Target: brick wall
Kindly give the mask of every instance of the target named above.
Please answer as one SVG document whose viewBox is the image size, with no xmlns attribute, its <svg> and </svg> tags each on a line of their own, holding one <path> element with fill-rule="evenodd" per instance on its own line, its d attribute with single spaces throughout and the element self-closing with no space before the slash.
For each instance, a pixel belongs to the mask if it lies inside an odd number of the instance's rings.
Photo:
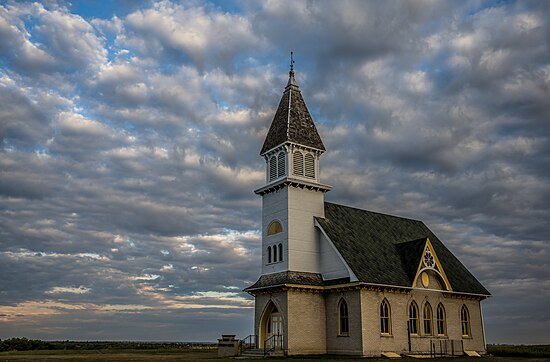
<svg viewBox="0 0 550 362">
<path fill-rule="evenodd" d="M 360 292 L 358 291 L 347 291 L 331 293 L 326 296 L 326 323 L 327 345 L 327 353 L 332 354 L 345 354 L 362 355 L 362 328 L 361 326 L 362 312 L 360 296 Z M 348 336 L 338 336 L 338 307 L 339 303 L 342 298 L 347 302 L 349 318 L 349 332 Z"/>
</svg>

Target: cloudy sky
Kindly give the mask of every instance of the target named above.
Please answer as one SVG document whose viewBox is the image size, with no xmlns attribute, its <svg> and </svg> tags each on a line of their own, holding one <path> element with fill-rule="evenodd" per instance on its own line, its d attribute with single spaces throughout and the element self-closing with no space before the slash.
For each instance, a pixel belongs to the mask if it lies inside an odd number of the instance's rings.
<svg viewBox="0 0 550 362">
<path fill-rule="evenodd" d="M 223 332 L 245 336 L 253 332 L 253 300 L 241 291 L 259 276 L 260 213 L 261 199 L 252 192 L 264 182 L 264 163 L 258 154 L 287 80 L 290 50 L 295 52 L 297 80 L 328 151 L 322 158 L 322 181 L 335 187 L 325 197 L 330 201 L 423 220 L 493 294 L 483 305 L 488 343 L 547 343 L 550 339 L 550 69 L 550 1 L 463 1 L 459 2 L 407 1 L 231 1 L 227 2 L 49 1 L 38 3 L 0 0 L 0 339 L 18 336 L 40 339 L 214 341 Z"/>
</svg>

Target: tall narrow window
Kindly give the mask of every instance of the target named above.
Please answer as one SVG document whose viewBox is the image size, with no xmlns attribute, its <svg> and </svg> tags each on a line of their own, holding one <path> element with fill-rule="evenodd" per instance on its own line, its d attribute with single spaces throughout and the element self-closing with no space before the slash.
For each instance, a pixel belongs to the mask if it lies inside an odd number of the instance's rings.
<svg viewBox="0 0 550 362">
<path fill-rule="evenodd" d="M 271 181 L 277 178 L 277 160 L 275 156 L 271 156 L 269 160 L 269 180 Z"/>
<path fill-rule="evenodd" d="M 278 260 L 281 261 L 283 260 L 283 248 L 282 244 L 279 244 L 278 247 L 278 251 L 279 255 Z"/>
<path fill-rule="evenodd" d="M 418 307 L 416 303 L 413 300 L 409 306 L 409 333 L 412 334 L 418 334 Z"/>
<path fill-rule="evenodd" d="M 277 262 L 278 261 L 277 258 L 278 254 L 277 249 L 277 245 L 274 245 L 273 248 L 273 262 Z"/>
<path fill-rule="evenodd" d="M 346 301 L 342 298 L 339 303 L 338 310 L 338 317 L 339 322 L 338 327 L 338 334 L 346 336 L 349 335 L 349 324 L 348 307 Z"/>
<path fill-rule="evenodd" d="M 268 227 L 267 234 L 268 236 L 280 233 L 281 231 L 282 233 L 282 226 L 280 222 L 276 220 L 275 220 L 271 222 Z"/>
<path fill-rule="evenodd" d="M 432 327 L 433 319 L 433 315 L 431 306 L 427 301 L 424 306 L 423 313 L 424 334 L 427 335 L 432 335 L 433 333 Z"/>
<path fill-rule="evenodd" d="M 469 312 L 466 306 L 464 305 L 463 304 L 461 311 L 461 315 L 462 335 L 465 336 L 471 336 Z"/>
<path fill-rule="evenodd" d="M 268 255 L 268 263 L 271 263 L 272 259 L 272 255 L 271 253 L 272 251 L 270 245 L 267 249 Z"/>
<path fill-rule="evenodd" d="M 445 311 L 443 305 L 440 303 L 437 308 L 436 314 L 437 334 L 440 335 L 444 335 L 446 334 L 446 330 Z"/>
<path fill-rule="evenodd" d="M 314 156 L 308 153 L 308 154 L 305 155 L 305 176 L 311 178 L 315 178 L 315 167 Z"/>
<path fill-rule="evenodd" d="M 388 302 L 385 298 L 380 305 L 380 321 L 381 325 L 380 329 L 382 334 L 391 334 L 391 320 L 390 307 Z"/>
<path fill-rule="evenodd" d="M 285 154 L 284 152 L 280 152 L 277 157 L 277 163 L 278 173 L 278 177 L 281 177 L 285 175 Z"/>
<path fill-rule="evenodd" d="M 304 163 L 303 154 L 299 151 L 295 151 L 293 154 L 293 161 L 294 175 L 303 176 L 304 174 Z"/>
</svg>

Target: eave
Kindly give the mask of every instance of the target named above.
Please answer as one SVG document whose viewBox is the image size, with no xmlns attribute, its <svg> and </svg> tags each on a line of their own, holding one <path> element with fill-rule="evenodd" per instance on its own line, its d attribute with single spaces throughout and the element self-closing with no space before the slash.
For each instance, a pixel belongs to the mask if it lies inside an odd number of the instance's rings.
<svg viewBox="0 0 550 362">
<path fill-rule="evenodd" d="M 273 192 L 275 192 L 288 186 L 293 187 L 312 190 L 316 191 L 327 192 L 331 190 L 333 186 L 313 182 L 309 182 L 309 181 L 292 177 L 283 177 L 285 178 L 278 179 L 267 185 L 255 190 L 254 192 L 259 195 L 264 195 Z"/>
</svg>

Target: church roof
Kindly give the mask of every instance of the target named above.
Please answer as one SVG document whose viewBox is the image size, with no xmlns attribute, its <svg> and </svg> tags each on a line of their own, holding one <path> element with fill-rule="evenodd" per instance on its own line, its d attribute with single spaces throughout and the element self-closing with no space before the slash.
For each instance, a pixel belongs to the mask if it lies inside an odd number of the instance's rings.
<svg viewBox="0 0 550 362">
<path fill-rule="evenodd" d="M 316 218 L 319 223 L 353 272 L 361 282 L 386 285 L 408 287 L 412 286 L 427 238 L 429 239 L 444 269 L 453 291 L 458 292 L 485 295 L 491 295 L 487 290 L 443 244 L 423 222 L 416 220 L 393 216 L 325 202 L 325 218 Z"/>
<path fill-rule="evenodd" d="M 266 152 L 284 143 L 291 142 L 305 146 L 325 151 L 325 148 L 317 130 L 294 77 L 294 72 L 292 66 L 289 75 L 289 79 L 272 122 L 260 153 L 262 155 Z"/>
</svg>

